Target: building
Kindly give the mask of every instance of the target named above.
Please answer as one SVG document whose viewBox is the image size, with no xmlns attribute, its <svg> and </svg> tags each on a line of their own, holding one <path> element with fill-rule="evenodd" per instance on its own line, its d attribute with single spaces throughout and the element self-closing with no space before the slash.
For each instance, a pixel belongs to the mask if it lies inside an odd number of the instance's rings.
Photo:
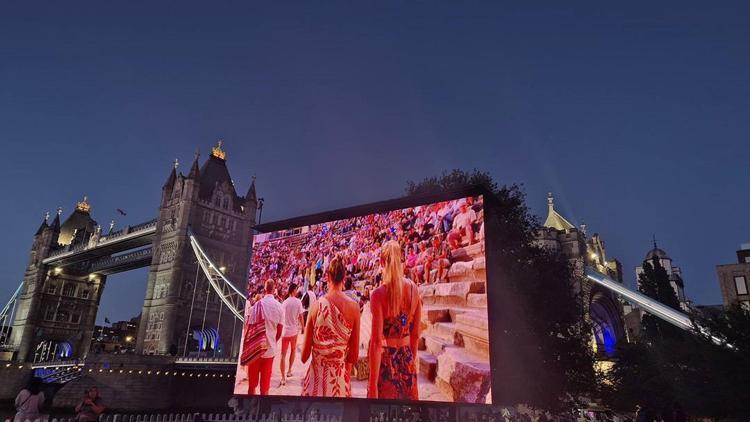
<svg viewBox="0 0 750 422">
<path fill-rule="evenodd" d="M 48 214 L 35 233 L 17 303 L 8 349 L 18 361 L 42 361 L 86 358 L 95 337 L 95 322 L 100 300 L 109 275 L 146 267 L 150 268 L 138 331 L 134 338 L 134 350 L 140 354 L 167 355 L 186 354 L 228 357 L 238 354 L 241 324 L 212 289 L 209 282 L 199 269 L 190 241 L 191 237 L 197 240 L 224 275 L 231 280 L 245 280 L 251 248 L 251 233 L 259 203 L 253 178 L 245 195 L 238 194 L 226 164 L 226 153 L 219 142 L 201 167 L 197 153 L 187 176 L 177 171 L 178 162 L 170 166 L 168 178 L 162 187 L 157 217 L 149 221 L 115 230 L 113 221 L 105 231 L 93 218 L 91 205 L 85 196 L 64 221 L 61 208 L 50 223 Z"/>
<path fill-rule="evenodd" d="M 724 306 L 728 307 L 738 303 L 750 310 L 750 294 L 748 286 L 748 280 L 750 280 L 750 243 L 746 243 L 741 245 L 737 253 L 737 263 L 720 265 L 717 266 L 717 272 L 719 284 L 722 294 Z"/>
<path fill-rule="evenodd" d="M 653 241 L 653 249 L 648 251 L 642 263 L 651 262 L 655 257 L 668 274 L 670 283 L 678 299 L 682 312 L 691 312 L 691 305 L 684 292 L 684 283 L 680 267 L 674 265 L 671 257 L 663 250 L 657 247 L 656 239 Z M 640 291 L 640 276 L 644 271 L 642 265 L 635 268 L 636 280 L 637 285 Z"/>
<path fill-rule="evenodd" d="M 548 196 L 548 215 L 536 240 L 537 244 L 546 248 L 559 251 L 567 257 L 580 272 L 580 284 L 574 287 L 584 300 L 584 305 L 593 326 L 593 338 L 597 353 L 602 357 L 612 355 L 618 342 L 627 340 L 623 318 L 622 304 L 614 293 L 584 278 L 583 273 L 584 266 L 589 266 L 619 282 L 623 283 L 622 266 L 618 260 L 607 258 L 604 242 L 598 233 L 587 236 L 585 224 L 577 228 L 554 209 L 554 199 L 551 192 Z"/>
<path fill-rule="evenodd" d="M 96 325 L 94 331 L 94 336 L 92 340 L 91 353 L 134 353 L 137 333 L 138 316 L 128 321 L 119 321 L 112 323 L 109 327 Z"/>
</svg>

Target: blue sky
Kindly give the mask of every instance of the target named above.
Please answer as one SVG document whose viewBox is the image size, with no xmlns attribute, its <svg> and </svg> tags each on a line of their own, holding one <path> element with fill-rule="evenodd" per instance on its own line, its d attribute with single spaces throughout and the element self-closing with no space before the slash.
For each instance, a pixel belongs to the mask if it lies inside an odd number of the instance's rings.
<svg viewBox="0 0 750 422">
<path fill-rule="evenodd" d="M 266 198 L 264 221 L 399 196 L 406 182 L 453 168 L 486 169 L 501 183 L 523 183 L 531 208 L 544 218 L 547 192 L 554 191 L 559 209 L 568 219 L 604 236 L 609 255 L 623 261 L 627 282 L 634 282 L 634 268 L 650 248 L 652 235 L 683 269 L 688 296 L 700 304 L 721 302 L 714 265 L 735 261 L 734 253 L 741 242 L 750 242 L 747 142 L 750 125 L 750 28 L 746 22 L 750 6 L 742 2 L 630 2 L 623 4 L 592 2 L 505 5 L 493 2 L 379 2 L 219 3 L 181 2 L 156 5 L 146 2 L 4 2 L 0 7 L 0 94 L 0 219 L 5 240 L 0 257 L 0 301 L 7 297 L 22 277 L 31 239 L 45 212 L 62 206 L 66 215 L 85 193 L 99 223 L 135 224 L 155 216 L 160 188 L 175 157 L 186 172 L 196 147 L 205 155 L 216 139 L 224 138 L 230 170 L 242 194 L 255 174 L 260 195 Z M 138 313 L 145 288 L 145 271 L 122 274 L 109 280 L 99 318 L 121 319 Z M 116 216 L 116 207 L 128 211 L 127 217 Z"/>
</svg>

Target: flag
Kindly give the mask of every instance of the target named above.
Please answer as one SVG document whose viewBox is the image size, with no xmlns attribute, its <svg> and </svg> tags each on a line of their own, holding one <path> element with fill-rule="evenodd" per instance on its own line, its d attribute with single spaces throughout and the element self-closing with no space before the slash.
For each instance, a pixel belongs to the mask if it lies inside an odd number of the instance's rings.
<svg viewBox="0 0 750 422">
<path fill-rule="evenodd" d="M 111 322 L 106 316 L 104 322 L 107 324 L 111 324 Z"/>
<path fill-rule="evenodd" d="M 120 214 L 124 216 L 128 215 L 126 213 L 126 212 L 119 208 L 117 208 L 116 211 Z"/>
</svg>

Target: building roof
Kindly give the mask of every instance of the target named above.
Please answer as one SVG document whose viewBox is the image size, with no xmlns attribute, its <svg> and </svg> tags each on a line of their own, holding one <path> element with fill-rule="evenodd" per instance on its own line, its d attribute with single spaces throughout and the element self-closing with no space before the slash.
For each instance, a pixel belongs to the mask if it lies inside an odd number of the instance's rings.
<svg viewBox="0 0 750 422">
<path fill-rule="evenodd" d="M 548 195 L 548 215 L 543 225 L 544 227 L 558 229 L 556 230 L 567 231 L 575 228 L 575 226 L 554 210 L 554 199 L 551 192 Z"/>
<path fill-rule="evenodd" d="M 646 261 L 650 261 L 651 260 L 655 257 L 658 259 L 664 259 L 671 260 L 671 259 L 667 253 L 663 250 L 655 246 L 653 249 L 648 252 L 644 260 Z"/>
<path fill-rule="evenodd" d="M 58 237 L 58 243 L 65 245 L 69 244 L 73 241 L 73 237 L 76 232 L 82 230 L 92 234 L 97 224 L 90 214 L 90 207 L 87 201 L 85 200 L 78 205 L 71 215 L 64 221 L 60 227 L 60 233 Z"/>
</svg>

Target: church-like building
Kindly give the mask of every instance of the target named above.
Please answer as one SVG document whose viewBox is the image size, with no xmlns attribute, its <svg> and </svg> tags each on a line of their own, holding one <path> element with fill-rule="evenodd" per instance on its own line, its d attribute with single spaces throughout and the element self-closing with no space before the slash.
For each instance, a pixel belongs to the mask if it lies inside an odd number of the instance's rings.
<svg viewBox="0 0 750 422">
<path fill-rule="evenodd" d="M 537 242 L 540 246 L 560 251 L 570 260 L 580 273 L 580 284 L 574 286 L 584 299 L 584 305 L 593 326 L 593 339 L 597 354 L 601 357 L 611 356 L 619 342 L 628 341 L 624 327 L 622 302 L 615 294 L 600 286 L 594 284 L 583 276 L 584 267 L 589 266 L 619 282 L 623 282 L 622 266 L 618 260 L 607 258 L 604 242 L 598 233 L 588 236 L 585 225 L 578 227 L 571 223 L 555 210 L 553 197 L 551 192 L 548 196 L 548 215 L 537 237 Z"/>
</svg>

